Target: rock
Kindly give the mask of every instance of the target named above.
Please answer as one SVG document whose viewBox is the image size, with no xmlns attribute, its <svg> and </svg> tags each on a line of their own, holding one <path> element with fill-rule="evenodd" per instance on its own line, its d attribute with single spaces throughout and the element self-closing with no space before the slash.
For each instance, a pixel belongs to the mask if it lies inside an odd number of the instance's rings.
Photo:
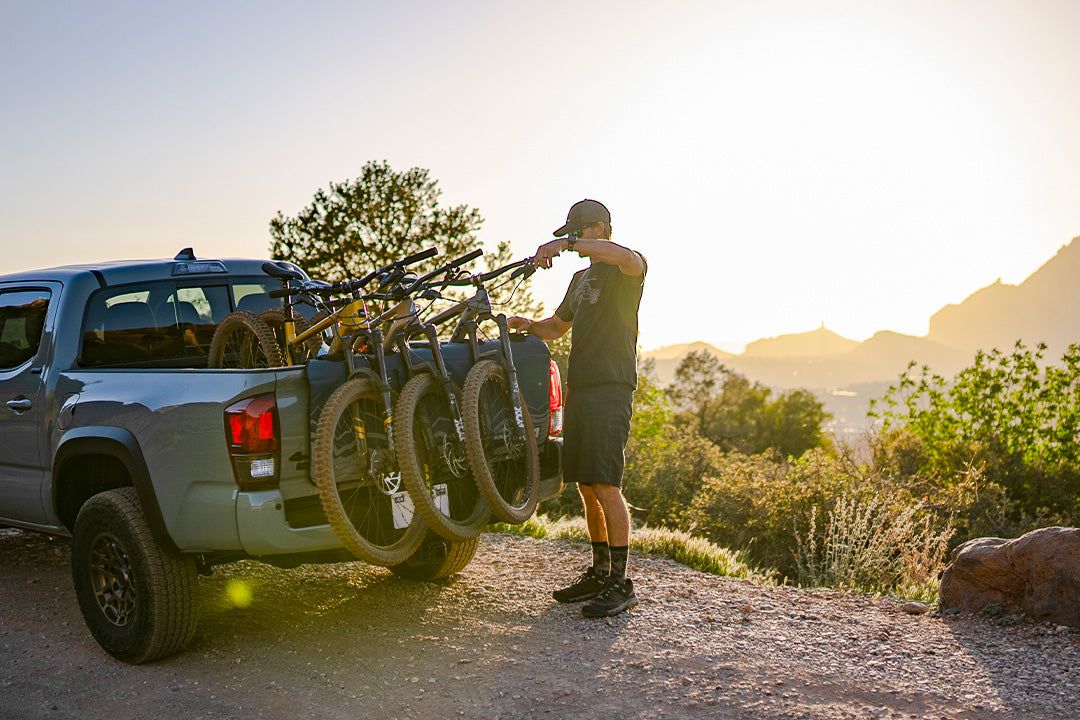
<svg viewBox="0 0 1080 720">
<path fill-rule="evenodd" d="M 917 601 L 908 601 L 903 604 L 902 608 L 903 612 L 913 615 L 919 615 L 927 613 L 930 609 L 927 604 Z"/>
<path fill-rule="evenodd" d="M 983 538 L 972 540 L 956 548 L 952 554 L 952 561 L 943 574 L 939 593 L 942 607 L 978 612 L 990 604 L 996 604 L 1008 612 L 1017 612 L 1037 621 L 1047 621 L 1080 628 L 1080 528 L 1051 527 L 1033 531 L 1017 539 Z"/>
</svg>

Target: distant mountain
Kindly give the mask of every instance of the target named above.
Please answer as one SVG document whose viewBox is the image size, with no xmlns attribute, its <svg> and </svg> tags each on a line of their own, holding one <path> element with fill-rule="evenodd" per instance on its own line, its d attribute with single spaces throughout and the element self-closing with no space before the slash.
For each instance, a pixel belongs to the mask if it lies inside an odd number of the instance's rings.
<svg viewBox="0 0 1080 720">
<path fill-rule="evenodd" d="M 969 354 L 925 337 L 906 335 L 890 331 L 880 331 L 861 343 L 845 358 L 860 371 L 852 382 L 869 382 L 885 379 L 895 379 L 912 360 L 919 365 L 928 365 L 939 374 L 950 376 L 962 369 L 972 359 Z"/>
<path fill-rule="evenodd" d="M 726 358 L 733 357 L 733 354 L 719 349 L 708 343 L 697 341 L 697 342 L 678 344 L 664 347 L 649 351 L 649 356 L 658 359 L 681 358 L 692 352 L 706 351 L 713 355 L 722 358 Z"/>
<path fill-rule="evenodd" d="M 1075 238 L 1019 285 L 1004 285 L 1000 280 L 974 293 L 958 305 L 948 304 L 931 317 L 928 338 L 972 354 L 978 349 L 988 350 L 995 348 L 1010 350 L 1019 338 L 1029 347 L 1044 341 L 1048 346 L 1047 358 L 1059 358 L 1068 345 L 1080 341 L 1080 238 Z"/>
<path fill-rule="evenodd" d="M 834 389 L 856 384 L 895 380 L 911 361 L 928 365 L 940 374 L 952 375 L 966 365 L 972 358 L 969 354 L 943 345 L 927 338 L 900 334 L 890 331 L 881 331 L 862 343 L 848 339 L 826 330 L 819 329 L 809 333 L 783 336 L 783 344 L 759 346 L 757 353 L 745 352 L 737 356 L 711 348 L 725 366 L 758 382 L 776 388 Z M 696 349 L 707 349 L 713 347 L 703 343 L 692 343 L 643 353 L 644 357 L 654 359 L 657 378 L 663 383 L 671 382 L 676 367 L 685 356 Z M 820 344 L 822 331 L 837 339 L 830 347 L 838 347 L 842 341 L 849 350 L 818 355 L 808 352 L 802 356 L 793 354 L 795 348 L 803 347 L 812 349 Z M 687 348 L 680 352 L 675 348 Z"/>
<path fill-rule="evenodd" d="M 869 397 L 879 397 L 912 360 L 947 378 L 970 364 L 976 351 L 997 348 L 1007 351 L 1021 338 L 1028 347 L 1044 341 L 1048 346 L 1046 359 L 1057 360 L 1069 345 L 1080 341 L 1080 236 L 1061 248 L 1054 256 L 1019 285 L 1005 285 L 1000 280 L 977 291 L 960 303 L 947 305 L 931 317 L 929 334 L 923 338 L 883 330 L 861 343 L 843 337 L 822 327 L 812 331 L 758 340 L 747 345 L 745 352 L 733 356 L 702 342 L 674 345 L 643 353 L 644 358 L 655 358 L 657 378 L 663 383 L 670 382 L 681 359 L 694 350 L 708 350 L 730 368 L 754 381 L 782 390 L 802 387 L 816 392 L 844 429 L 854 431 L 847 418 L 862 417 Z"/>
<path fill-rule="evenodd" d="M 743 357 L 770 357 L 774 358 L 791 357 L 828 357 L 842 354 L 855 348 L 859 343 L 841 336 L 825 328 L 823 323 L 821 328 L 807 333 L 789 334 L 755 341 L 748 344 L 743 353 Z"/>
<path fill-rule="evenodd" d="M 691 353 L 705 351 L 718 358 L 725 364 L 735 356 L 731 353 L 719 349 L 705 342 L 698 341 L 696 342 L 666 346 L 643 353 L 644 357 L 654 360 L 656 376 L 665 384 L 671 382 L 674 376 L 675 370 L 683 358 Z"/>
</svg>

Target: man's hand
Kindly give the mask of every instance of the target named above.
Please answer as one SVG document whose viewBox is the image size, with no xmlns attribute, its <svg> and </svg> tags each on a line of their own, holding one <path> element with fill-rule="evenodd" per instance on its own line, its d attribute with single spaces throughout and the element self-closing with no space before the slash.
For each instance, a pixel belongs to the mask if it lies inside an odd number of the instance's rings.
<svg viewBox="0 0 1080 720">
<path fill-rule="evenodd" d="M 518 331 L 527 332 L 533 324 L 533 320 L 520 316 L 513 316 L 507 319 L 507 322 L 509 329 Z"/>
<path fill-rule="evenodd" d="M 564 335 L 571 327 L 571 322 L 563 320 L 556 315 L 540 320 L 533 320 L 518 316 L 513 316 L 507 319 L 508 327 L 512 330 L 527 332 L 531 335 L 545 341 L 556 340 Z"/>
<path fill-rule="evenodd" d="M 533 258 L 533 263 L 537 266 L 546 269 L 552 268 L 552 259 L 557 256 L 566 248 L 568 244 L 566 238 L 559 238 L 539 246 Z"/>
</svg>

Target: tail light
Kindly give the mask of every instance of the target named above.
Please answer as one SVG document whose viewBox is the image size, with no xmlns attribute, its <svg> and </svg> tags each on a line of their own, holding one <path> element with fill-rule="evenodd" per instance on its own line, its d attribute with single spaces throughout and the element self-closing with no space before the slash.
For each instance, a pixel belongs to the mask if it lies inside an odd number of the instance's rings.
<svg viewBox="0 0 1080 720">
<path fill-rule="evenodd" d="M 549 436 L 556 436 L 561 435 L 563 428 L 563 398 L 561 382 L 561 374 L 555 361 L 550 361 L 550 370 L 549 425 Z"/>
<path fill-rule="evenodd" d="M 279 421 L 274 394 L 264 394 L 245 399 L 230 406 L 224 411 L 225 434 L 236 482 L 244 490 L 263 489 L 276 486 L 279 478 Z"/>
</svg>

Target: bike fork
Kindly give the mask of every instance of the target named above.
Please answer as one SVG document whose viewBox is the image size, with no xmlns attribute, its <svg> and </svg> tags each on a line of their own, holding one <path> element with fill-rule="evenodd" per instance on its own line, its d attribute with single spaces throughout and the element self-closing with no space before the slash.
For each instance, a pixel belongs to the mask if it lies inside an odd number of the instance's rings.
<svg viewBox="0 0 1080 720">
<path fill-rule="evenodd" d="M 384 429 L 390 454 L 394 457 L 395 449 L 393 429 L 394 414 L 391 387 L 387 376 L 385 351 L 383 345 L 383 338 L 381 330 L 377 327 L 371 329 L 371 340 L 378 368 L 376 375 L 378 388 L 382 397 L 384 408 L 383 417 Z"/>
<path fill-rule="evenodd" d="M 447 398 L 451 416 L 459 439 L 462 444 L 466 442 L 463 420 L 457 400 L 453 391 L 452 382 L 446 367 L 434 324 L 427 324 L 423 329 L 431 350 L 438 376 Z"/>
<path fill-rule="evenodd" d="M 525 432 L 524 415 L 524 409 L 522 405 L 517 371 L 513 361 L 512 352 L 509 336 L 509 330 L 506 315 L 501 313 L 494 318 L 499 328 L 502 350 L 505 361 L 504 367 L 507 373 L 516 425 L 521 432 Z"/>
</svg>

